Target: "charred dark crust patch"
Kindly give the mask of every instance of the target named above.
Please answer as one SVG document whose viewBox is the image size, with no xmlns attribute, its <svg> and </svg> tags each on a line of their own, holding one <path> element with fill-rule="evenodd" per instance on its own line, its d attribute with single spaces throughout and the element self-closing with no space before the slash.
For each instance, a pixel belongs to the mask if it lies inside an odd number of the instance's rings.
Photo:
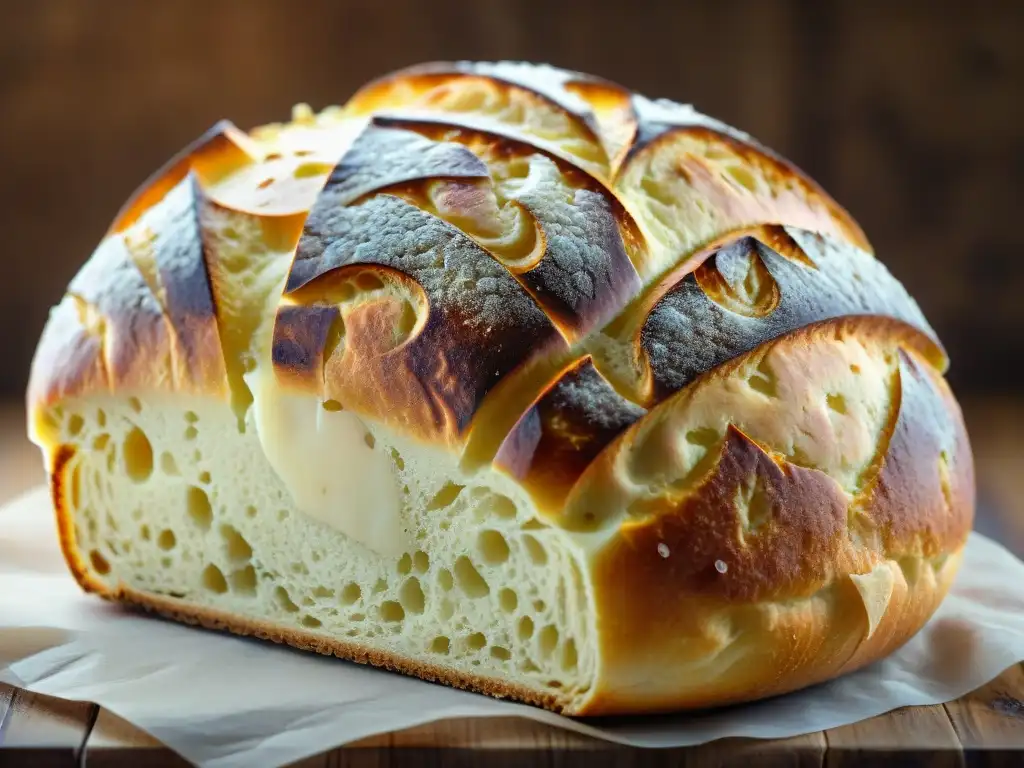
<svg viewBox="0 0 1024 768">
<path fill-rule="evenodd" d="M 489 179 L 487 165 L 468 149 L 456 143 L 432 141 L 412 131 L 391 127 L 378 117 L 363 131 L 333 169 L 317 204 L 345 206 L 372 192 L 386 187 L 421 179 L 442 178 Z"/>
<path fill-rule="evenodd" d="M 646 396 L 654 403 L 686 386 L 701 374 L 764 343 L 807 325 L 846 316 L 873 316 L 894 318 L 921 331 L 922 352 L 938 365 L 944 365 L 945 355 L 924 315 L 899 282 L 875 258 L 857 249 L 839 246 L 835 241 L 804 231 L 785 228 L 807 257 L 805 261 L 786 257 L 755 237 L 743 237 L 744 246 L 754 252 L 778 287 L 778 300 L 766 315 L 743 316 L 703 291 L 694 271 L 687 273 L 654 304 L 641 329 L 639 343 L 647 359 L 648 377 Z M 733 242 L 709 254 L 706 265 L 736 246 Z"/>
<path fill-rule="evenodd" d="M 536 504 L 549 511 L 558 511 L 572 487 L 597 455 L 621 433 L 645 414 L 646 410 L 622 398 L 595 368 L 590 358 L 585 358 L 566 371 L 517 422 L 497 453 L 494 464 L 520 481 L 531 493 Z"/>
<path fill-rule="evenodd" d="M 323 368 L 326 361 L 326 346 L 329 332 L 333 323 L 341 316 L 337 306 L 310 306 L 284 305 L 278 309 L 274 327 L 271 354 L 273 366 L 280 376 L 292 379 L 319 394 L 322 387 Z"/>
</svg>

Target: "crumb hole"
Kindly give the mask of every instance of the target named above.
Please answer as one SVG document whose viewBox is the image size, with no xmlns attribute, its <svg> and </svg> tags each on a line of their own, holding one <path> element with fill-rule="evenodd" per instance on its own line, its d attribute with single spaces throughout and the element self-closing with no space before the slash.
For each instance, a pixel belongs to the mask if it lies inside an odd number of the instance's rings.
<svg viewBox="0 0 1024 768">
<path fill-rule="evenodd" d="M 257 510 L 255 506 L 250 505 L 246 507 L 245 513 L 248 518 L 255 518 L 257 514 Z"/>
<path fill-rule="evenodd" d="M 409 577 L 403 584 L 399 591 L 399 599 L 403 608 L 411 613 L 418 614 L 424 613 L 425 599 L 419 580 L 415 577 Z"/>
<path fill-rule="evenodd" d="M 739 185 L 752 192 L 757 192 L 757 184 L 755 179 L 748 169 L 740 165 L 726 165 L 726 171 Z"/>
<path fill-rule="evenodd" d="M 198 423 L 199 419 L 198 415 L 194 412 L 190 411 L 186 411 L 184 415 L 185 421 L 191 424 Z"/>
<path fill-rule="evenodd" d="M 368 448 L 372 450 L 375 446 L 376 442 L 375 437 L 371 433 L 367 432 L 364 436 L 364 441 Z"/>
<path fill-rule="evenodd" d="M 448 569 L 441 569 L 438 573 L 438 583 L 444 591 L 450 591 L 454 586 L 454 582 L 452 574 Z"/>
<path fill-rule="evenodd" d="M 509 547 L 505 538 L 500 532 L 493 530 L 483 530 L 478 536 L 478 550 L 484 562 L 493 565 L 504 563 L 508 559 L 510 552 Z"/>
<path fill-rule="evenodd" d="M 378 594 L 382 593 L 386 591 L 388 587 L 387 581 L 383 578 L 378 578 L 373 588 L 373 593 Z"/>
<path fill-rule="evenodd" d="M 109 574 L 111 569 L 110 564 L 102 554 L 96 550 L 91 550 L 89 555 L 91 564 L 94 571 L 101 576 L 105 576 Z"/>
<path fill-rule="evenodd" d="M 486 646 L 487 642 L 485 635 L 482 633 L 477 632 L 466 637 L 466 646 L 469 650 L 478 651 Z"/>
<path fill-rule="evenodd" d="M 518 605 L 518 597 L 515 591 L 509 588 L 503 588 L 499 594 L 499 603 L 502 610 L 510 613 L 515 611 Z"/>
<path fill-rule="evenodd" d="M 429 511 L 440 509 L 450 506 L 464 489 L 465 486 L 449 482 L 438 491 L 428 503 L 426 509 Z"/>
<path fill-rule="evenodd" d="M 539 613 L 543 613 L 546 609 L 546 605 L 545 601 L 540 599 L 533 600 L 533 607 L 535 611 Z"/>
<path fill-rule="evenodd" d="M 412 559 L 408 553 L 404 553 L 398 562 L 397 567 L 398 574 L 405 575 L 411 572 L 412 566 Z"/>
<path fill-rule="evenodd" d="M 562 669 L 568 672 L 572 672 L 576 671 L 578 664 L 578 654 L 575 642 L 571 637 L 563 646 L 562 650 L 561 663 Z"/>
<path fill-rule="evenodd" d="M 173 531 L 169 529 L 165 529 L 158 535 L 157 544 L 159 548 L 165 551 L 171 551 L 176 545 L 176 537 Z"/>
<path fill-rule="evenodd" d="M 461 556 L 456 560 L 454 568 L 455 578 L 461 590 L 470 598 L 480 598 L 489 594 L 489 586 L 468 557 Z"/>
<path fill-rule="evenodd" d="M 251 547 L 245 538 L 232 525 L 222 525 L 220 531 L 224 541 L 228 557 L 233 561 L 247 561 L 251 558 L 253 553 Z"/>
<path fill-rule="evenodd" d="M 209 531 L 212 522 L 213 513 L 209 498 L 204 490 L 195 486 L 189 486 L 186 496 L 187 512 L 192 521 L 203 531 Z"/>
<path fill-rule="evenodd" d="M 98 409 L 96 418 L 98 426 L 102 428 L 106 426 L 107 418 L 105 411 L 102 409 Z"/>
<path fill-rule="evenodd" d="M 272 185 L 275 179 L 272 177 L 268 177 L 259 183 L 257 186 L 258 189 L 265 189 Z"/>
<path fill-rule="evenodd" d="M 359 585 L 353 582 L 350 582 L 343 587 L 340 598 L 342 605 L 354 605 L 361 597 L 361 589 Z"/>
<path fill-rule="evenodd" d="M 540 652 L 545 658 L 550 656 L 558 644 L 559 636 L 557 628 L 553 625 L 546 625 L 540 632 L 538 638 L 538 647 Z"/>
<path fill-rule="evenodd" d="M 326 599 L 333 598 L 335 594 L 335 590 L 320 586 L 314 588 L 312 595 L 316 598 L 321 599 Z"/>
<path fill-rule="evenodd" d="M 400 454 L 395 448 L 391 448 L 390 453 L 393 461 L 395 465 L 398 470 L 404 470 L 405 466 L 404 460 Z"/>
<path fill-rule="evenodd" d="M 770 367 L 766 358 L 761 360 L 754 374 L 749 377 L 747 381 L 749 386 L 753 389 L 768 397 L 778 397 L 777 384 L 775 376 Z"/>
<path fill-rule="evenodd" d="M 327 174 L 331 171 L 332 166 L 328 164 L 320 162 L 308 162 L 302 164 L 295 168 L 294 175 L 295 179 L 309 178 Z"/>
<path fill-rule="evenodd" d="M 68 431 L 71 436 L 77 436 L 83 430 L 85 422 L 82 416 L 78 414 L 73 414 L 68 421 Z"/>
<path fill-rule="evenodd" d="M 228 587 L 226 579 L 220 569 L 216 565 L 210 564 L 204 569 L 202 576 L 202 583 L 205 589 L 218 594 L 222 594 L 228 591 Z"/>
<path fill-rule="evenodd" d="M 511 654 L 508 649 L 500 646 L 492 646 L 490 650 L 491 656 L 503 661 L 507 661 L 511 658 Z"/>
<path fill-rule="evenodd" d="M 829 394 L 826 399 L 828 407 L 832 410 L 843 415 L 847 414 L 847 405 L 844 396 L 840 394 Z"/>
<path fill-rule="evenodd" d="M 136 413 L 140 413 L 142 409 L 141 401 L 135 396 L 129 398 L 128 402 L 131 409 Z"/>
<path fill-rule="evenodd" d="M 150 541 L 152 536 L 150 527 L 146 524 L 143 524 L 140 529 L 140 535 L 143 541 Z"/>
<path fill-rule="evenodd" d="M 522 540 L 526 548 L 528 556 L 533 563 L 537 565 L 542 565 L 546 564 L 548 560 L 548 556 L 546 551 L 542 544 L 532 535 L 526 534 Z"/>
<path fill-rule="evenodd" d="M 509 497 L 498 494 L 492 497 L 491 510 L 494 515 L 500 518 L 511 519 L 515 518 L 517 514 L 517 509 L 515 504 Z"/>
<path fill-rule="evenodd" d="M 180 474 L 175 460 L 172 454 L 166 451 L 161 454 L 161 469 L 164 474 L 170 476 L 176 476 Z"/>
<path fill-rule="evenodd" d="M 426 573 L 429 568 L 429 557 L 426 552 L 418 551 L 413 555 L 413 565 L 416 571 L 421 574 Z"/>
<path fill-rule="evenodd" d="M 399 622 L 403 620 L 405 616 L 405 612 L 401 604 L 395 601 L 384 601 L 380 607 L 380 616 L 382 621 L 389 622 Z"/>
<path fill-rule="evenodd" d="M 522 616 L 518 623 L 517 630 L 517 636 L 520 641 L 525 641 L 531 638 L 534 632 L 534 622 L 530 616 Z"/>
<path fill-rule="evenodd" d="M 189 425 L 191 426 L 187 427 L 184 433 L 184 438 L 190 441 L 195 439 L 198 435 L 198 431 L 195 426 Z"/>
<path fill-rule="evenodd" d="M 430 651 L 437 654 L 448 655 L 450 648 L 450 641 L 448 637 L 444 636 L 438 636 L 433 639 L 430 646 Z"/>
<path fill-rule="evenodd" d="M 859 365 L 853 364 L 850 365 L 850 370 L 853 374 L 858 375 L 861 373 L 861 369 Z"/>
<path fill-rule="evenodd" d="M 322 626 L 322 622 L 318 619 L 314 617 L 307 614 L 302 617 L 301 624 L 308 628 L 318 628 Z"/>
<path fill-rule="evenodd" d="M 145 434 L 139 428 L 134 427 L 125 438 L 123 448 L 126 470 L 130 478 L 135 482 L 143 482 L 149 478 L 153 468 L 153 454 L 151 445 Z"/>
<path fill-rule="evenodd" d="M 233 572 L 230 577 L 230 583 L 232 591 L 247 596 L 251 596 L 256 593 L 257 579 L 254 566 L 250 565 Z"/>
<path fill-rule="evenodd" d="M 279 605 L 286 611 L 290 613 L 295 613 L 299 611 L 299 606 L 293 602 L 287 590 L 281 586 L 275 587 L 274 595 Z"/>
<path fill-rule="evenodd" d="M 322 404 L 323 409 L 330 412 L 335 412 L 342 411 L 343 407 L 339 401 L 332 399 L 327 399 Z"/>
<path fill-rule="evenodd" d="M 94 450 L 99 451 L 103 451 L 107 446 L 110 439 L 110 435 L 106 433 L 95 436 L 92 445 Z"/>
</svg>

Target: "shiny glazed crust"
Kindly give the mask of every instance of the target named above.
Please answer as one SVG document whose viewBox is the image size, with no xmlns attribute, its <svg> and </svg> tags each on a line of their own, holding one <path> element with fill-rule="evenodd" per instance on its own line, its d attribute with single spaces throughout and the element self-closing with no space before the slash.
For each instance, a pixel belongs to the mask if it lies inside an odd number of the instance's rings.
<svg viewBox="0 0 1024 768">
<path fill-rule="evenodd" d="M 83 588 L 191 623 L 257 636 L 576 714 L 640 713 L 751 700 L 826 680 L 892 653 L 922 626 L 948 591 L 973 519 L 974 480 L 970 448 L 958 407 L 944 380 L 946 353 L 914 301 L 873 255 L 861 229 L 818 185 L 748 136 L 683 106 L 648 99 L 590 76 L 530 65 L 453 63 L 414 67 L 369 84 L 340 109 L 246 134 L 223 122 L 170 162 L 134 196 L 51 314 L 35 357 L 28 393 L 31 432 L 47 456 L 65 556 Z M 493 467 L 518 481 L 545 520 L 582 541 L 600 659 L 591 691 L 582 701 L 377 651 L 357 643 L 280 627 L 95 579 L 75 542 L 64 469 L 75 448 L 48 439 L 48 410 L 66 401 L 99 393 L 203 395 L 246 408 L 244 378 L 261 324 L 270 328 L 268 356 L 281 388 L 343 403 L 348 411 L 458 456 L 466 469 Z M 871 446 L 845 444 L 837 426 L 781 441 L 779 425 L 796 424 L 816 407 L 841 424 L 858 406 L 827 388 L 850 377 L 818 375 L 829 366 L 858 371 L 868 359 L 889 379 L 885 416 Z M 255 185 L 242 195 L 223 181 L 248 172 L 256 182 L 294 131 L 307 131 L 316 148 L 287 182 Z M 260 293 L 240 276 L 253 267 L 239 255 L 283 256 L 288 267 Z M 695 460 L 672 453 L 692 433 Z"/>
</svg>

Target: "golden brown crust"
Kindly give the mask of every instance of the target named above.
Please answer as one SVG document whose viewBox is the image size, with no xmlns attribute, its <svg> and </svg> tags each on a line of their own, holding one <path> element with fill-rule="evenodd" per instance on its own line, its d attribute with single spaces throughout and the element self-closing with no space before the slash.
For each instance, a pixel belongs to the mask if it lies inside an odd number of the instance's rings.
<svg viewBox="0 0 1024 768">
<path fill-rule="evenodd" d="M 914 301 L 874 257 L 858 224 L 810 179 L 742 133 L 682 106 L 648 100 L 605 80 L 548 68 L 457 63 L 406 69 L 360 91 L 342 112 L 371 118 L 351 145 L 329 122 L 316 128 L 330 138 L 288 160 L 222 123 L 169 162 L 128 203 L 51 316 L 38 347 L 27 397 L 34 424 L 63 400 L 98 393 L 188 392 L 230 399 L 242 427 L 252 395 L 243 381 L 265 313 L 276 311 L 268 357 L 278 386 L 319 398 L 459 455 L 465 470 L 489 464 L 518 480 L 542 515 L 568 535 L 605 541 L 588 555 L 599 650 L 597 679 L 581 713 L 643 712 L 751 699 L 801 687 L 868 663 L 896 649 L 932 614 L 950 584 L 973 517 L 973 467 L 963 420 L 943 377 L 946 353 Z M 64 555 L 82 587 L 186 621 L 266 638 L 557 709 L 570 698 L 379 653 L 365 646 L 229 615 L 96 580 L 74 544 L 72 449 L 42 430 Z M 767 360 L 773 349 L 790 356 L 784 385 L 750 361 Z M 860 385 L 850 385 L 847 353 L 872 366 Z M 849 414 L 838 386 L 873 403 Z M 630 485 L 616 474 L 627 464 L 648 474 Z M 843 423 L 877 418 L 885 422 L 876 434 Z M 685 432 L 689 410 L 710 421 Z M 669 475 L 706 447 L 685 475 Z"/>
<path fill-rule="evenodd" d="M 770 453 L 733 426 L 688 477 L 663 479 L 663 490 L 632 502 L 591 567 L 597 614 L 606 618 L 600 630 L 604 668 L 590 707 L 598 712 L 714 705 L 781 693 L 855 669 L 894 652 L 926 622 L 947 592 L 973 521 L 973 466 L 961 415 L 934 367 L 899 347 L 896 336 L 890 342 L 897 369 L 896 417 L 883 429 L 881 458 L 873 475 L 851 495 L 828 475 Z M 617 456 L 642 450 L 629 436 L 664 416 L 671 399 L 648 415 L 607 450 L 580 483 L 599 481 L 593 493 L 606 494 Z M 878 626 L 872 626 L 867 601 L 850 578 L 878 570 L 884 593 Z M 670 681 L 641 690 L 629 686 L 646 669 L 652 680 Z M 803 329 L 780 343 L 799 346 L 816 329 Z M 719 653 L 729 661 L 718 676 L 705 673 L 716 666 Z M 719 381 L 739 360 L 704 377 Z M 756 637 L 756 646 L 746 645 L 745 637 Z M 884 325 L 873 330 L 885 337 Z"/>
<path fill-rule="evenodd" d="M 892 556 L 937 557 L 965 542 L 972 525 L 974 512 L 974 486 L 973 459 L 961 413 L 946 384 L 928 364 L 901 349 L 897 351 L 899 358 L 900 400 L 899 413 L 880 468 L 865 492 L 854 521 L 862 535 L 879 534 L 885 551 Z"/>
<path fill-rule="evenodd" d="M 622 175 L 629 174 L 631 165 L 641 169 L 661 155 L 678 158 L 676 171 L 711 209 L 722 212 L 733 228 L 770 223 L 788 225 L 832 235 L 866 251 L 871 250 L 867 237 L 854 219 L 819 185 L 799 168 L 734 128 L 694 112 L 692 108 L 634 96 L 633 107 L 637 122 L 635 139 L 622 165 Z M 769 196 L 762 193 L 747 194 L 714 170 L 714 165 L 708 160 L 713 156 L 739 161 L 746 170 L 739 183 L 749 191 L 758 176 L 772 192 Z M 688 145 L 706 148 L 699 154 L 682 148 Z"/>
<path fill-rule="evenodd" d="M 135 191 L 116 216 L 109 228 L 108 235 L 120 233 L 128 229 L 157 204 L 194 169 L 202 169 L 207 176 L 219 176 L 254 160 L 247 149 L 248 137 L 230 122 L 222 119 L 169 160 Z"/>
</svg>

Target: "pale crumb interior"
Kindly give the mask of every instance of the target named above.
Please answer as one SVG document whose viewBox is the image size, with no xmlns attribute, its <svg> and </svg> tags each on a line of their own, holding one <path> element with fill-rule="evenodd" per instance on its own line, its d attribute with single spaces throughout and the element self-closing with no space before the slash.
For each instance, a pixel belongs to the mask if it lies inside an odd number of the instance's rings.
<svg viewBox="0 0 1024 768">
<path fill-rule="evenodd" d="M 209 399 L 175 399 L 171 405 L 132 397 L 67 401 L 48 413 L 59 442 L 77 447 L 67 474 L 75 541 L 92 577 L 112 589 L 122 584 L 138 591 L 180 599 L 182 604 L 255 619 L 277 628 L 348 641 L 379 652 L 496 681 L 509 681 L 568 703 L 585 695 L 595 675 L 592 613 L 578 560 L 564 534 L 537 519 L 520 491 L 502 476 L 487 471 L 464 479 L 453 459 L 438 451 L 402 443 L 379 429 L 370 429 L 366 449 L 386 453 L 402 486 L 402 523 L 414 546 L 398 557 L 386 558 L 295 509 L 288 490 L 268 464 L 253 427 L 240 432 L 230 404 Z"/>
</svg>

